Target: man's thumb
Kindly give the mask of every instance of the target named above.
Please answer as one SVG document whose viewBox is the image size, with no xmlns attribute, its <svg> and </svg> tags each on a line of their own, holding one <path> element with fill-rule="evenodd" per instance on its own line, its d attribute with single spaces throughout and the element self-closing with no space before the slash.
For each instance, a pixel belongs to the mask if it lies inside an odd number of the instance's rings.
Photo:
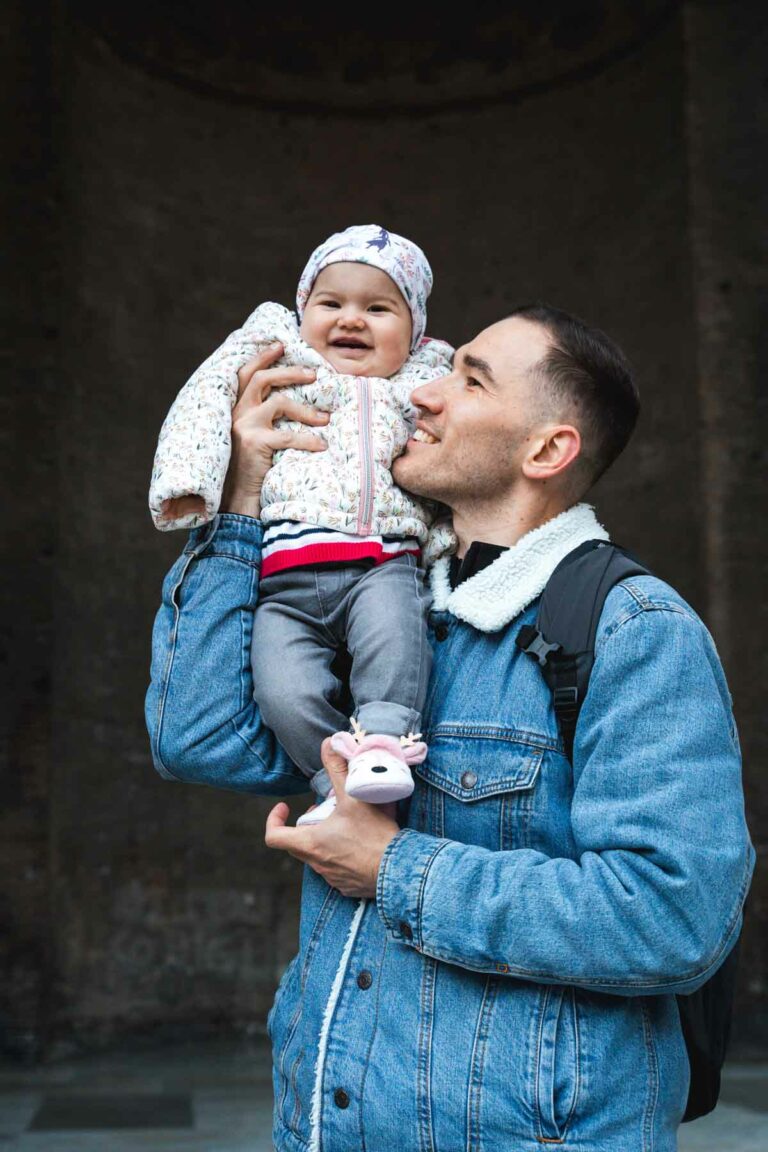
<svg viewBox="0 0 768 1152">
<path fill-rule="evenodd" d="M 344 778 L 347 776 L 348 766 L 347 760 L 333 749 L 330 736 L 323 741 L 321 748 L 321 758 L 323 765 L 334 783 L 334 788 L 338 779 L 342 792 L 344 788 Z"/>
</svg>

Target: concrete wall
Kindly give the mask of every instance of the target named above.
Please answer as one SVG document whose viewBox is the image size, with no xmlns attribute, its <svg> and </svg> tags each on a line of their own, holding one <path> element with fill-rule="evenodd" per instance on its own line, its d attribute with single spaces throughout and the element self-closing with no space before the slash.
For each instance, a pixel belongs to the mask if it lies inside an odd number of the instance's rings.
<svg viewBox="0 0 768 1152">
<path fill-rule="evenodd" d="M 698 496 L 704 510 L 702 547 L 707 581 L 703 613 L 716 638 L 728 676 L 741 736 L 749 824 L 758 852 L 758 864 L 748 906 L 740 1003 L 735 1035 L 744 1045 L 765 1046 L 768 1041 L 768 792 L 765 767 L 768 762 L 764 688 L 768 634 L 768 602 L 763 592 L 768 566 L 768 538 L 764 526 L 768 394 L 768 217 L 768 126 L 765 69 L 768 47 L 768 18 L 757 5 L 729 6 L 700 3 L 686 5 L 684 27 L 687 85 L 686 107 L 689 173 L 690 227 L 696 332 L 697 422 L 702 446 Z"/>
<path fill-rule="evenodd" d="M 52 148 L 51 17 L 46 3 L 35 7 L 9 6 L 0 75 L 8 121 L 4 149 L 6 177 L 2 183 L 3 218 L 14 223 L 7 231 L 7 272 L 2 285 L 2 350 L 5 367 L 0 391 L 0 463 L 4 500 L 0 626 L 0 708 L 3 719 L 0 749 L 0 892 L 0 1046 L 35 1055 L 47 1037 L 54 923 L 49 904 L 49 780 L 51 761 L 52 650 L 54 641 L 53 590 L 58 515 L 54 496 L 57 446 L 54 408 L 58 379 L 57 261 L 54 256 L 57 236 L 56 169 Z"/>
<path fill-rule="evenodd" d="M 194 90 L 115 52 L 83 22 L 15 6 L 13 195 L 19 225 L 14 259 L 30 273 L 11 284 L 9 312 L 20 364 L 8 385 L 5 463 L 20 499 L 11 511 L 5 534 L 13 609 L 7 614 L 11 744 L 4 781 L 3 846 L 11 944 L 1 952 L 7 1049 L 30 1053 L 45 1039 L 93 1042 L 126 1033 L 262 1028 L 277 976 L 294 949 L 300 871 L 294 861 L 267 853 L 262 843 L 267 801 L 164 783 L 151 770 L 142 711 L 151 627 L 162 577 L 183 539 L 154 532 L 145 495 L 158 428 L 172 398 L 199 361 L 264 298 L 290 303 L 307 254 L 329 231 L 371 219 L 411 236 L 428 251 L 436 276 L 428 331 L 459 343 L 518 301 L 542 297 L 604 327 L 623 344 L 637 368 L 645 409 L 635 442 L 594 494 L 602 518 L 613 533 L 685 594 L 721 636 L 748 758 L 746 770 L 756 837 L 765 841 L 765 756 L 753 668 L 761 654 L 753 632 L 761 608 L 753 564 L 759 495 L 756 307 L 766 267 L 753 255 L 761 222 L 755 185 L 765 152 L 745 149 L 761 103 L 757 5 L 742 5 L 744 26 L 731 31 L 722 9 L 693 4 L 671 12 L 630 49 L 536 91 L 410 115 L 296 111 Z M 751 917 L 740 1010 L 744 1038 L 768 1045 L 760 938 L 768 915 L 760 901 L 762 878 Z M 737 89 L 738 125 L 722 113 Z M 742 205 L 737 220 L 729 210 L 734 191 Z"/>
</svg>

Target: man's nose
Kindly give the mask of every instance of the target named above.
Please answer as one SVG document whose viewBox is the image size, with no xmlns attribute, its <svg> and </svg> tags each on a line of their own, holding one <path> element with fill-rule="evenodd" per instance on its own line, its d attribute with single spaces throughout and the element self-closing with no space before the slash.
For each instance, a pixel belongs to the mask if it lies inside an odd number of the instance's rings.
<svg viewBox="0 0 768 1152">
<path fill-rule="evenodd" d="M 414 406 L 433 412 L 439 411 L 443 407 L 444 397 L 444 388 L 448 384 L 450 377 L 444 376 L 417 386 L 411 393 L 411 400 Z"/>
</svg>

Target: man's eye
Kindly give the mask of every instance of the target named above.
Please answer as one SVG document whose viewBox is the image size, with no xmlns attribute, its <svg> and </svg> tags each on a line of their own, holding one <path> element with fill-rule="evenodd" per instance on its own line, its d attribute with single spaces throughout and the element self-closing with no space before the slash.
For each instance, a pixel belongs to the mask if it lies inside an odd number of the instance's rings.
<svg viewBox="0 0 768 1152">
<path fill-rule="evenodd" d="M 467 377 L 466 381 L 467 387 L 478 388 L 482 390 L 483 386 L 480 381 L 472 377 Z"/>
</svg>

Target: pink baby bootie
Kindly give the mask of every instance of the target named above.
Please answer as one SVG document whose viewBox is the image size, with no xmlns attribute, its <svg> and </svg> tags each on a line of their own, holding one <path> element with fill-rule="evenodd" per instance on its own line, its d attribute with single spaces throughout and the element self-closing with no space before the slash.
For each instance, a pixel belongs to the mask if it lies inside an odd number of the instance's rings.
<svg viewBox="0 0 768 1152">
<path fill-rule="evenodd" d="M 333 749 L 348 761 L 348 774 L 346 784 L 346 793 L 354 798 L 377 804 L 399 800 L 410 796 L 415 786 L 409 765 L 422 762 L 427 755 L 427 745 L 419 740 L 419 734 L 411 734 L 399 738 L 381 734 L 368 734 L 353 720 L 354 733 L 339 732 L 330 737 Z"/>
<path fill-rule="evenodd" d="M 316 806 L 312 808 L 297 818 L 296 822 L 296 826 L 300 826 L 319 823 L 323 821 L 333 814 L 336 808 L 337 801 L 335 793 L 331 792 L 324 800 L 318 800 Z"/>
</svg>

